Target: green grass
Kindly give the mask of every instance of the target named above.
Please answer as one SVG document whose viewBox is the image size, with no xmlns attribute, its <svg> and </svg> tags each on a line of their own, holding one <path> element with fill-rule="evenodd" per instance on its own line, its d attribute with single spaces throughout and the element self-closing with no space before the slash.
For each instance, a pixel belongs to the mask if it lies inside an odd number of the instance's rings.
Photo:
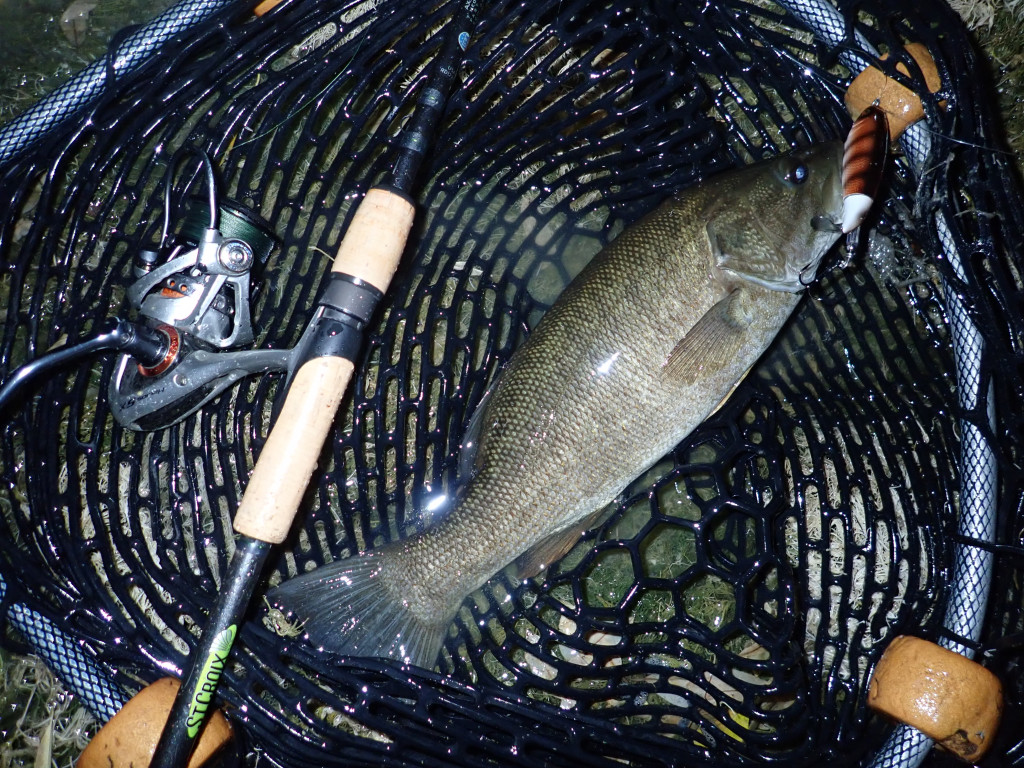
<svg viewBox="0 0 1024 768">
<path fill-rule="evenodd" d="M 999 110 L 1002 116 L 1006 142 L 1014 153 L 1018 170 L 1024 169 L 1024 38 L 1020 31 L 1020 25 L 1024 18 L 1024 0 L 1005 0 L 1005 8 L 990 0 L 988 3 L 971 3 L 967 5 L 996 8 L 991 15 L 984 14 L 974 33 L 990 70 L 991 77 L 996 86 Z"/>
<path fill-rule="evenodd" d="M 0 3 L 0 50 L 5 54 L 0 65 L 0 123 L 5 122 L 26 109 L 104 53 L 112 36 L 125 26 L 143 23 L 172 5 L 172 0 L 98 0 L 93 10 L 87 14 L 73 13 L 66 23 L 62 17 L 73 4 L 71 0 L 8 0 Z"/>
<path fill-rule="evenodd" d="M 70 768 L 95 731 L 97 723 L 80 704 L 65 689 L 41 661 L 31 656 L 19 656 L 0 649 L 0 764 L 0 768 L 12 768 L 19 766 Z"/>
</svg>

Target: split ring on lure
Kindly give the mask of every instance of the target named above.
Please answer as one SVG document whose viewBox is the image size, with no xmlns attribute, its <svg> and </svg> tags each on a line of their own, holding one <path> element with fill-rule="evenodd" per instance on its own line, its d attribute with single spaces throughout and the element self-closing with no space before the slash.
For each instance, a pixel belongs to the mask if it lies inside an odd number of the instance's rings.
<svg viewBox="0 0 1024 768">
<path fill-rule="evenodd" d="M 845 142 L 843 164 L 843 207 L 841 229 L 844 234 L 849 234 L 859 227 L 872 205 L 881 181 L 889 145 L 888 120 L 880 107 L 873 105 L 866 108 L 854 123 Z"/>
</svg>

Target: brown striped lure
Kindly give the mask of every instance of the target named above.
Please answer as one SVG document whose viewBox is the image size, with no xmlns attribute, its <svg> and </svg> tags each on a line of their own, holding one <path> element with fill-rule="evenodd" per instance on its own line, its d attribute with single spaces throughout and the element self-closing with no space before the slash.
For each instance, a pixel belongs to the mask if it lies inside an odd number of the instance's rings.
<svg viewBox="0 0 1024 768">
<path fill-rule="evenodd" d="M 888 122 L 885 114 L 877 105 L 866 108 L 854 123 L 845 143 L 843 163 L 843 212 L 841 226 L 843 233 L 849 234 L 859 227 L 870 209 L 880 186 L 889 145 Z"/>
</svg>

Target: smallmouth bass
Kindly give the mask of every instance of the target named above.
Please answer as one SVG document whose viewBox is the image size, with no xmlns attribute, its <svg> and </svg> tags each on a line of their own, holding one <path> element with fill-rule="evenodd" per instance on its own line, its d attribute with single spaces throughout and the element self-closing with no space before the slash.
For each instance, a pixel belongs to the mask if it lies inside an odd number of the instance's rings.
<svg viewBox="0 0 1024 768">
<path fill-rule="evenodd" d="M 287 581 L 271 593 L 272 601 L 304 620 L 310 640 L 321 647 L 343 655 L 388 657 L 432 668 L 449 625 L 464 599 L 501 569 L 525 555 L 535 571 L 567 551 L 589 521 L 636 478 L 678 444 L 723 401 L 770 344 L 813 279 L 822 258 L 840 236 L 843 213 L 842 144 L 829 142 L 716 176 L 678 194 L 626 230 L 595 257 L 566 290 L 511 359 L 474 414 L 467 442 L 476 443 L 470 475 L 452 512 L 420 535 L 326 565 Z"/>
</svg>

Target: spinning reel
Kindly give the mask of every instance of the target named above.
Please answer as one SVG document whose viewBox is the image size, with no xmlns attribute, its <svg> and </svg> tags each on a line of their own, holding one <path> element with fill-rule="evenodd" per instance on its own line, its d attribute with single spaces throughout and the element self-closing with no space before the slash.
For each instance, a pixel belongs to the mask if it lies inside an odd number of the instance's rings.
<svg viewBox="0 0 1024 768">
<path fill-rule="evenodd" d="M 135 265 L 136 282 L 128 289 L 128 300 L 142 321 L 166 337 L 168 351 L 159 361 L 140 361 L 130 353 L 121 354 L 109 386 L 109 400 L 114 417 L 125 427 L 138 430 L 151 430 L 164 427 L 184 418 L 245 375 L 287 368 L 290 350 L 238 350 L 254 341 L 250 310 L 250 292 L 253 270 L 263 267 L 276 241 L 269 227 L 247 209 L 227 201 L 213 202 L 211 197 L 210 220 L 204 224 L 193 199 L 182 230 L 181 243 L 175 244 L 162 264 L 158 251 L 140 251 Z"/>
<path fill-rule="evenodd" d="M 249 374 L 287 369 L 293 351 L 238 349 L 254 342 L 250 305 L 252 278 L 265 264 L 277 240 L 269 225 L 248 209 L 230 201 L 218 200 L 213 166 L 208 156 L 197 150 L 206 170 L 208 200 L 190 199 L 179 237 L 169 239 L 172 179 L 178 159 L 173 160 L 166 176 L 163 232 L 157 250 L 140 250 L 134 262 L 135 281 L 128 290 L 128 301 L 137 321 L 112 320 L 109 328 L 96 337 L 47 354 L 21 367 L 0 389 L 0 411 L 26 382 L 44 371 L 101 351 L 121 351 L 108 391 L 112 414 L 122 426 L 135 430 L 153 430 L 168 426 L 191 414 L 222 391 Z"/>
</svg>

